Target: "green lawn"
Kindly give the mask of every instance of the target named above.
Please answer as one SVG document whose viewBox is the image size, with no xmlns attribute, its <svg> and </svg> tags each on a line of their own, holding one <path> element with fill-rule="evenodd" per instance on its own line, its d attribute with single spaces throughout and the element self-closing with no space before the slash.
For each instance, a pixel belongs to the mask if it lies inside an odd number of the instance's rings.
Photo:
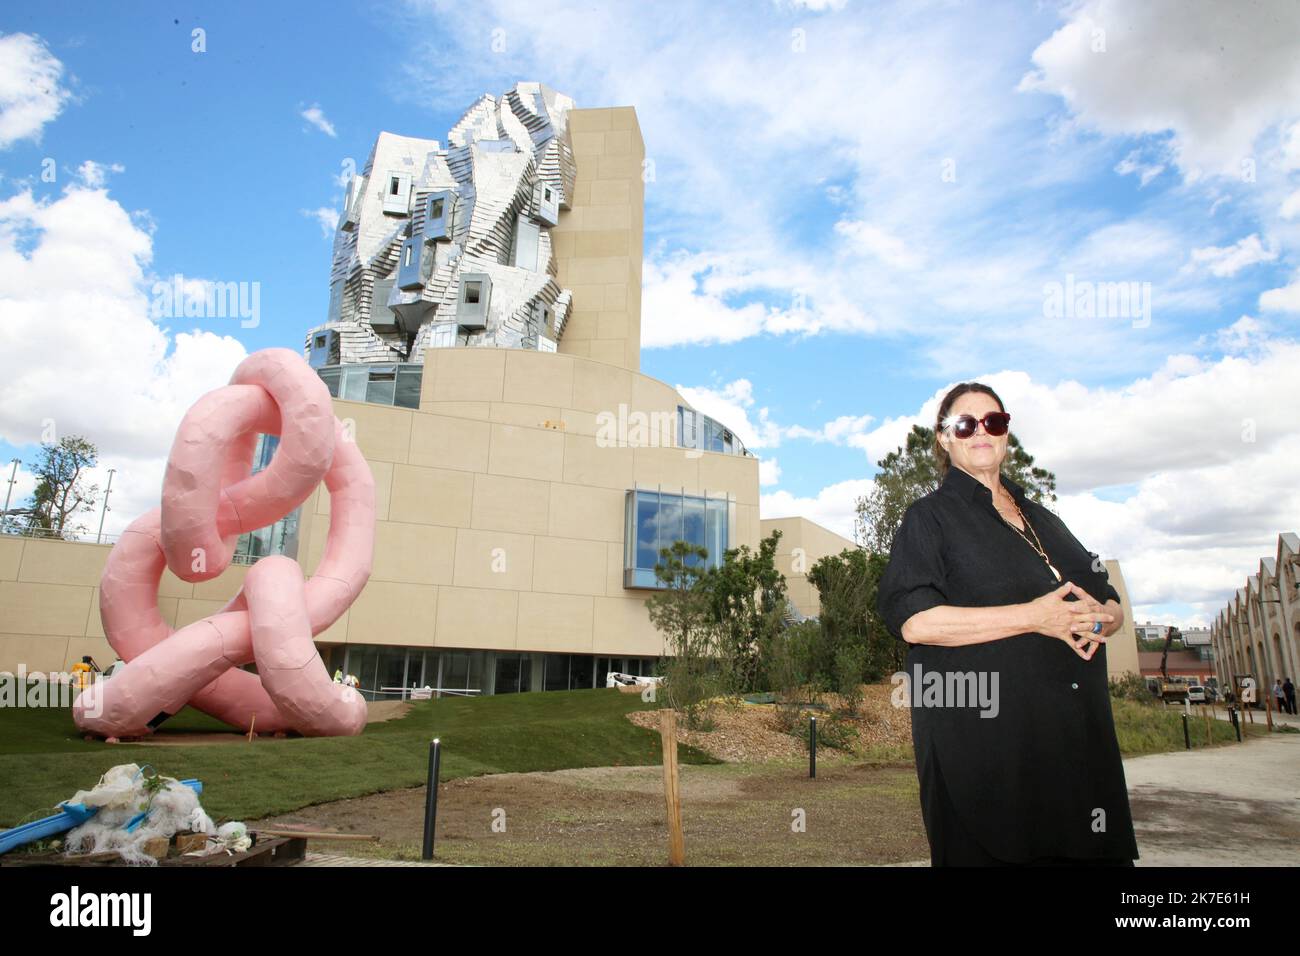
<svg viewBox="0 0 1300 956">
<path fill-rule="evenodd" d="M 77 734 L 68 711 L 56 709 L 0 708 L 0 826 L 8 827 L 49 814 L 56 803 L 94 785 L 104 770 L 121 763 L 148 763 L 167 776 L 199 779 L 204 783 L 203 806 L 215 819 L 253 819 L 318 803 L 424 783 L 429 741 L 436 736 L 442 740 L 442 780 L 479 774 L 595 766 L 650 765 L 662 762 L 658 734 L 635 726 L 622 715 L 648 707 L 639 696 L 602 689 L 418 701 L 403 719 L 370 725 L 362 736 L 353 738 L 258 740 L 251 744 L 233 733 L 230 744 L 148 746 L 87 742 Z M 192 731 L 214 732 L 228 728 L 188 708 L 164 724 L 158 734 Z M 704 752 L 679 744 L 679 759 L 685 763 L 717 763 Z"/>
<path fill-rule="evenodd" d="M 1122 754 L 1127 757 L 1186 749 L 1181 706 L 1167 706 L 1156 703 L 1140 703 L 1112 698 L 1112 704 L 1117 737 Z M 1231 723 L 1222 719 L 1210 719 L 1210 742 L 1207 744 L 1206 721 L 1199 708 L 1193 706 L 1189 726 L 1192 749 L 1235 743 L 1236 733 Z M 1250 724 L 1242 714 L 1241 722 L 1243 741 L 1249 737 L 1268 735 L 1263 713 L 1255 715 L 1256 723 Z M 1219 705 L 1216 710 L 1221 716 L 1224 712 L 1223 705 Z"/>
</svg>

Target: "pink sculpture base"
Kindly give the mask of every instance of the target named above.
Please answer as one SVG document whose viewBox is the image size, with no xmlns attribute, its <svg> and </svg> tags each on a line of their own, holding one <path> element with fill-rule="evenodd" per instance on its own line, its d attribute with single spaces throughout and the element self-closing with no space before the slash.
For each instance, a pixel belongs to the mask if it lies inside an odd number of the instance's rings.
<svg viewBox="0 0 1300 956">
<path fill-rule="evenodd" d="M 91 684 L 73 703 L 73 717 L 79 729 L 106 737 L 141 736 L 188 704 L 244 731 L 295 731 L 310 736 L 359 735 L 366 723 L 366 701 L 355 689 L 332 682 L 312 640 L 341 616 L 363 590 L 372 566 L 375 529 L 374 480 L 367 463 L 334 416 L 327 386 L 299 355 L 283 348 L 251 354 L 236 370 L 229 385 L 206 394 L 188 411 L 177 433 L 167 465 L 161 505 L 132 522 L 111 552 L 101 581 L 100 606 L 106 638 L 125 663 L 111 678 Z M 242 590 L 220 612 L 175 631 L 163 620 L 156 597 L 164 568 L 188 582 L 211 580 L 228 568 L 239 535 L 272 524 L 302 504 L 323 479 L 330 494 L 330 523 L 324 554 L 315 574 L 305 583 L 300 565 L 284 556 L 266 557 L 249 568 Z M 258 433 L 281 436 L 270 466 L 253 476 L 251 462 Z M 238 668 L 255 661 L 257 674 Z"/>
</svg>

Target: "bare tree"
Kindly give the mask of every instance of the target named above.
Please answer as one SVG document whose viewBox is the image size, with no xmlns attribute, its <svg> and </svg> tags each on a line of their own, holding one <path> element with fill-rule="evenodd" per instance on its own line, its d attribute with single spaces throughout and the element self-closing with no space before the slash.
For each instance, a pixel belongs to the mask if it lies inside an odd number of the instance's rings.
<svg viewBox="0 0 1300 956">
<path fill-rule="evenodd" d="M 43 528 L 60 535 L 84 532 L 86 527 L 75 520 L 78 516 L 93 511 L 99 491 L 98 484 L 87 484 L 86 473 L 97 464 L 97 450 L 94 444 L 81 436 L 65 436 L 58 443 L 43 443 L 38 459 L 30 467 L 37 479 L 37 485 L 29 504 L 29 526 Z"/>
</svg>

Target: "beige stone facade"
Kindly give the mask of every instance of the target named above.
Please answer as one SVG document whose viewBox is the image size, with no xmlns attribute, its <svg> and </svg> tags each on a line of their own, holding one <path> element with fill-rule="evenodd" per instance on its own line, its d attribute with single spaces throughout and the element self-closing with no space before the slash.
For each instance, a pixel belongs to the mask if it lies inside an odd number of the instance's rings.
<svg viewBox="0 0 1300 956">
<path fill-rule="evenodd" d="M 552 231 L 560 285 L 573 290 L 574 305 L 558 348 L 560 353 L 586 356 L 636 371 L 640 369 L 642 251 L 644 216 L 643 164 L 646 151 L 633 107 L 571 110 L 568 116 L 578 174 L 572 206 Z"/>
<path fill-rule="evenodd" d="M 838 554 L 847 548 L 856 548 L 855 543 L 803 517 L 767 518 L 760 521 L 761 537 L 767 538 L 776 530 L 782 531 L 775 557 L 776 568 L 786 577 L 787 591 L 790 602 L 802 615 L 812 617 L 818 614 L 820 606 L 817 590 L 807 578 L 807 572 L 822 556 Z"/>
<path fill-rule="evenodd" d="M 1140 666 L 1133 608 L 1120 565 L 1115 559 L 1104 561 L 1109 580 L 1118 593 L 1125 616 L 1123 627 L 1110 636 L 1106 645 L 1108 678 L 1116 678 L 1128 674 L 1141 674 Z"/>
<path fill-rule="evenodd" d="M 319 637 L 319 642 L 650 656 L 663 653 L 662 638 L 650 623 L 643 603 L 651 591 L 624 587 L 627 491 L 638 488 L 727 499 L 732 517 L 728 545 L 757 547 L 760 527 L 757 458 L 675 447 L 677 406 L 686 402 L 671 386 L 636 372 L 580 356 L 503 349 L 451 348 L 430 352 L 419 410 L 335 401 L 336 416 L 355 428 L 355 437 L 376 476 L 378 511 L 375 563 L 370 583 L 347 615 Z M 320 559 L 329 522 L 329 494 L 323 488 L 304 506 L 298 553 L 309 573 Z M 636 424 L 658 420 L 668 427 L 638 435 Z"/>
</svg>

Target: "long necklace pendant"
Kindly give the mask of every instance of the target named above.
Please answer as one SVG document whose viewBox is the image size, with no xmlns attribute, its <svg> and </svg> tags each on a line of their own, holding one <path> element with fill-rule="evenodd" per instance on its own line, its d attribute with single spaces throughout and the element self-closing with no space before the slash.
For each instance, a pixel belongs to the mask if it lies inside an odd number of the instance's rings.
<svg viewBox="0 0 1300 956">
<path fill-rule="evenodd" d="M 1052 572 L 1056 578 L 1057 581 L 1061 581 L 1062 579 L 1060 574 L 1058 570 L 1049 562 L 1048 567 Z"/>
</svg>

